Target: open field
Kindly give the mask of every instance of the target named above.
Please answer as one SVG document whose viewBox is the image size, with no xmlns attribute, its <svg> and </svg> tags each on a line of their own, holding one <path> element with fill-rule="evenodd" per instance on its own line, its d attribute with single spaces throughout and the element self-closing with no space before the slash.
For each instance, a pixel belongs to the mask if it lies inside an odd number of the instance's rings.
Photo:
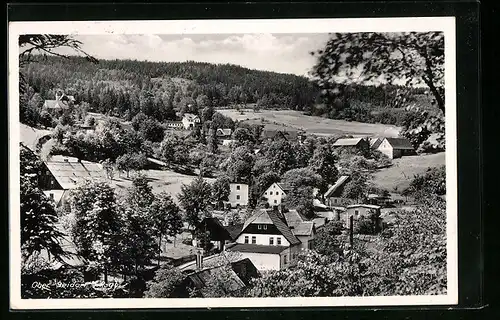
<svg viewBox="0 0 500 320">
<path fill-rule="evenodd" d="M 197 176 L 192 176 L 179 173 L 169 170 L 143 170 L 142 173 L 149 178 L 154 193 L 158 193 L 164 191 L 171 195 L 176 202 L 177 200 L 177 194 L 180 194 L 182 184 L 190 184 Z M 111 185 L 115 186 L 118 192 L 125 192 L 125 189 L 132 186 L 132 179 L 133 173 L 130 174 L 130 178 L 126 178 L 126 174 L 122 173 L 120 178 L 116 173 Z M 206 181 L 212 183 L 214 179 L 205 178 Z"/>
<path fill-rule="evenodd" d="M 250 109 L 244 109 L 242 113 L 234 109 L 221 109 L 217 111 L 226 116 L 230 117 L 234 120 L 245 121 L 252 123 L 261 123 L 266 124 L 266 127 L 273 128 L 287 128 L 306 131 L 306 133 L 327 136 L 332 135 L 349 134 L 355 136 L 378 136 L 395 137 L 399 135 L 400 128 L 392 125 L 374 124 L 336 120 L 326 118 L 304 115 L 301 111 L 285 110 L 264 110 L 256 112 Z M 267 122 L 261 122 L 263 118 Z"/>
<path fill-rule="evenodd" d="M 376 186 L 392 191 L 396 191 L 400 192 L 408 186 L 414 175 L 423 173 L 429 168 L 445 165 L 445 152 L 441 152 L 441 153 L 417 156 L 407 156 L 393 160 L 393 165 L 390 167 L 382 169 L 374 174 L 374 179 L 373 181 Z"/>
</svg>

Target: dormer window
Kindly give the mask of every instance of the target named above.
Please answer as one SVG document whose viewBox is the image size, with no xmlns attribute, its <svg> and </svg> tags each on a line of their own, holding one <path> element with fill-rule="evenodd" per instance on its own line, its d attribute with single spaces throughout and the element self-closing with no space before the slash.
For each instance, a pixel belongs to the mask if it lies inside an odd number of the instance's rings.
<svg viewBox="0 0 500 320">
<path fill-rule="evenodd" d="M 260 231 L 262 227 L 259 223 L 258 228 Z"/>
<path fill-rule="evenodd" d="M 266 230 L 267 230 L 267 225 L 263 225 L 263 229 Z"/>
</svg>

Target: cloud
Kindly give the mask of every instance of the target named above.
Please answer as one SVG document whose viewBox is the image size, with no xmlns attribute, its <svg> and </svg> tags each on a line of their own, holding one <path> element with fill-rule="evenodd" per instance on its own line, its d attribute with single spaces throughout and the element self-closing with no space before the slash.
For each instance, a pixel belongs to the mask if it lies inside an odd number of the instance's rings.
<svg viewBox="0 0 500 320">
<path fill-rule="evenodd" d="M 227 63 L 236 64 L 255 69 L 304 75 L 311 69 L 315 62 L 315 58 L 310 55 L 310 51 L 321 49 L 326 43 L 329 36 L 325 34 L 271 34 L 184 35 L 81 35 L 76 37 L 83 42 L 82 48 L 90 54 L 103 59 L 132 59 L 154 61 L 164 61 L 169 62 L 190 60 L 217 63 Z M 69 53 L 69 50 L 61 49 L 60 52 Z"/>
</svg>

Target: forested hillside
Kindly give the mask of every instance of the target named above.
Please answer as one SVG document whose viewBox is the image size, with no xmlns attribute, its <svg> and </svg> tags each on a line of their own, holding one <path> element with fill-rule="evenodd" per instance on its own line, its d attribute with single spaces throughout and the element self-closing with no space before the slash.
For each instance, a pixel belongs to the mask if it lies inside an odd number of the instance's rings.
<svg viewBox="0 0 500 320">
<path fill-rule="evenodd" d="M 153 62 L 130 60 L 100 60 L 98 64 L 92 64 L 80 57 L 71 57 L 67 59 L 56 57 L 39 58 L 22 69 L 31 88 L 24 99 L 36 108 L 44 99 L 54 99 L 56 89 L 62 89 L 68 94 L 74 95 L 78 102 L 82 101 L 87 102 L 89 111 L 111 114 L 129 120 L 141 112 L 160 121 L 174 119 L 176 111 L 197 113 L 205 107 L 210 106 L 215 108 L 236 107 L 251 104 L 258 109 L 288 109 L 302 111 L 310 115 L 372 123 L 376 122 L 400 125 L 405 112 L 403 107 L 413 103 L 424 105 L 429 104 L 422 89 L 411 89 L 395 86 L 364 86 L 360 85 L 338 86 L 342 93 L 332 100 L 325 100 L 316 85 L 307 78 L 294 75 L 247 69 L 236 65 L 195 62 Z"/>
</svg>

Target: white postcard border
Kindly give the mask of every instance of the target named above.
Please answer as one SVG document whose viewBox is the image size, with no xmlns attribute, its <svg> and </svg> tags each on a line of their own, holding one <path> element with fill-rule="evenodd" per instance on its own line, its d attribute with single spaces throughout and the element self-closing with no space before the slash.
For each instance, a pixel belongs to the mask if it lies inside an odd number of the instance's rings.
<svg viewBox="0 0 500 320">
<path fill-rule="evenodd" d="M 458 278 L 457 199 L 456 90 L 456 52 L 455 17 L 413 17 L 411 18 L 363 18 L 329 19 L 199 20 L 142 21 L 98 21 L 10 22 L 8 38 L 8 66 L 9 168 L 9 192 L 10 276 L 10 309 L 115 309 L 148 308 L 200 308 L 303 307 L 328 307 L 375 306 L 430 305 L 453 305 L 458 303 Z M 23 34 L 79 34 L 92 35 L 115 34 L 167 34 L 155 30 L 167 30 L 169 34 L 301 33 L 358 32 L 444 31 L 445 36 L 446 165 L 447 191 L 447 295 L 429 296 L 332 297 L 296 298 L 242 298 L 130 299 L 21 299 L 20 282 L 21 261 L 20 244 L 20 223 L 19 204 L 20 200 L 19 169 L 19 60 L 18 35 Z"/>
</svg>

